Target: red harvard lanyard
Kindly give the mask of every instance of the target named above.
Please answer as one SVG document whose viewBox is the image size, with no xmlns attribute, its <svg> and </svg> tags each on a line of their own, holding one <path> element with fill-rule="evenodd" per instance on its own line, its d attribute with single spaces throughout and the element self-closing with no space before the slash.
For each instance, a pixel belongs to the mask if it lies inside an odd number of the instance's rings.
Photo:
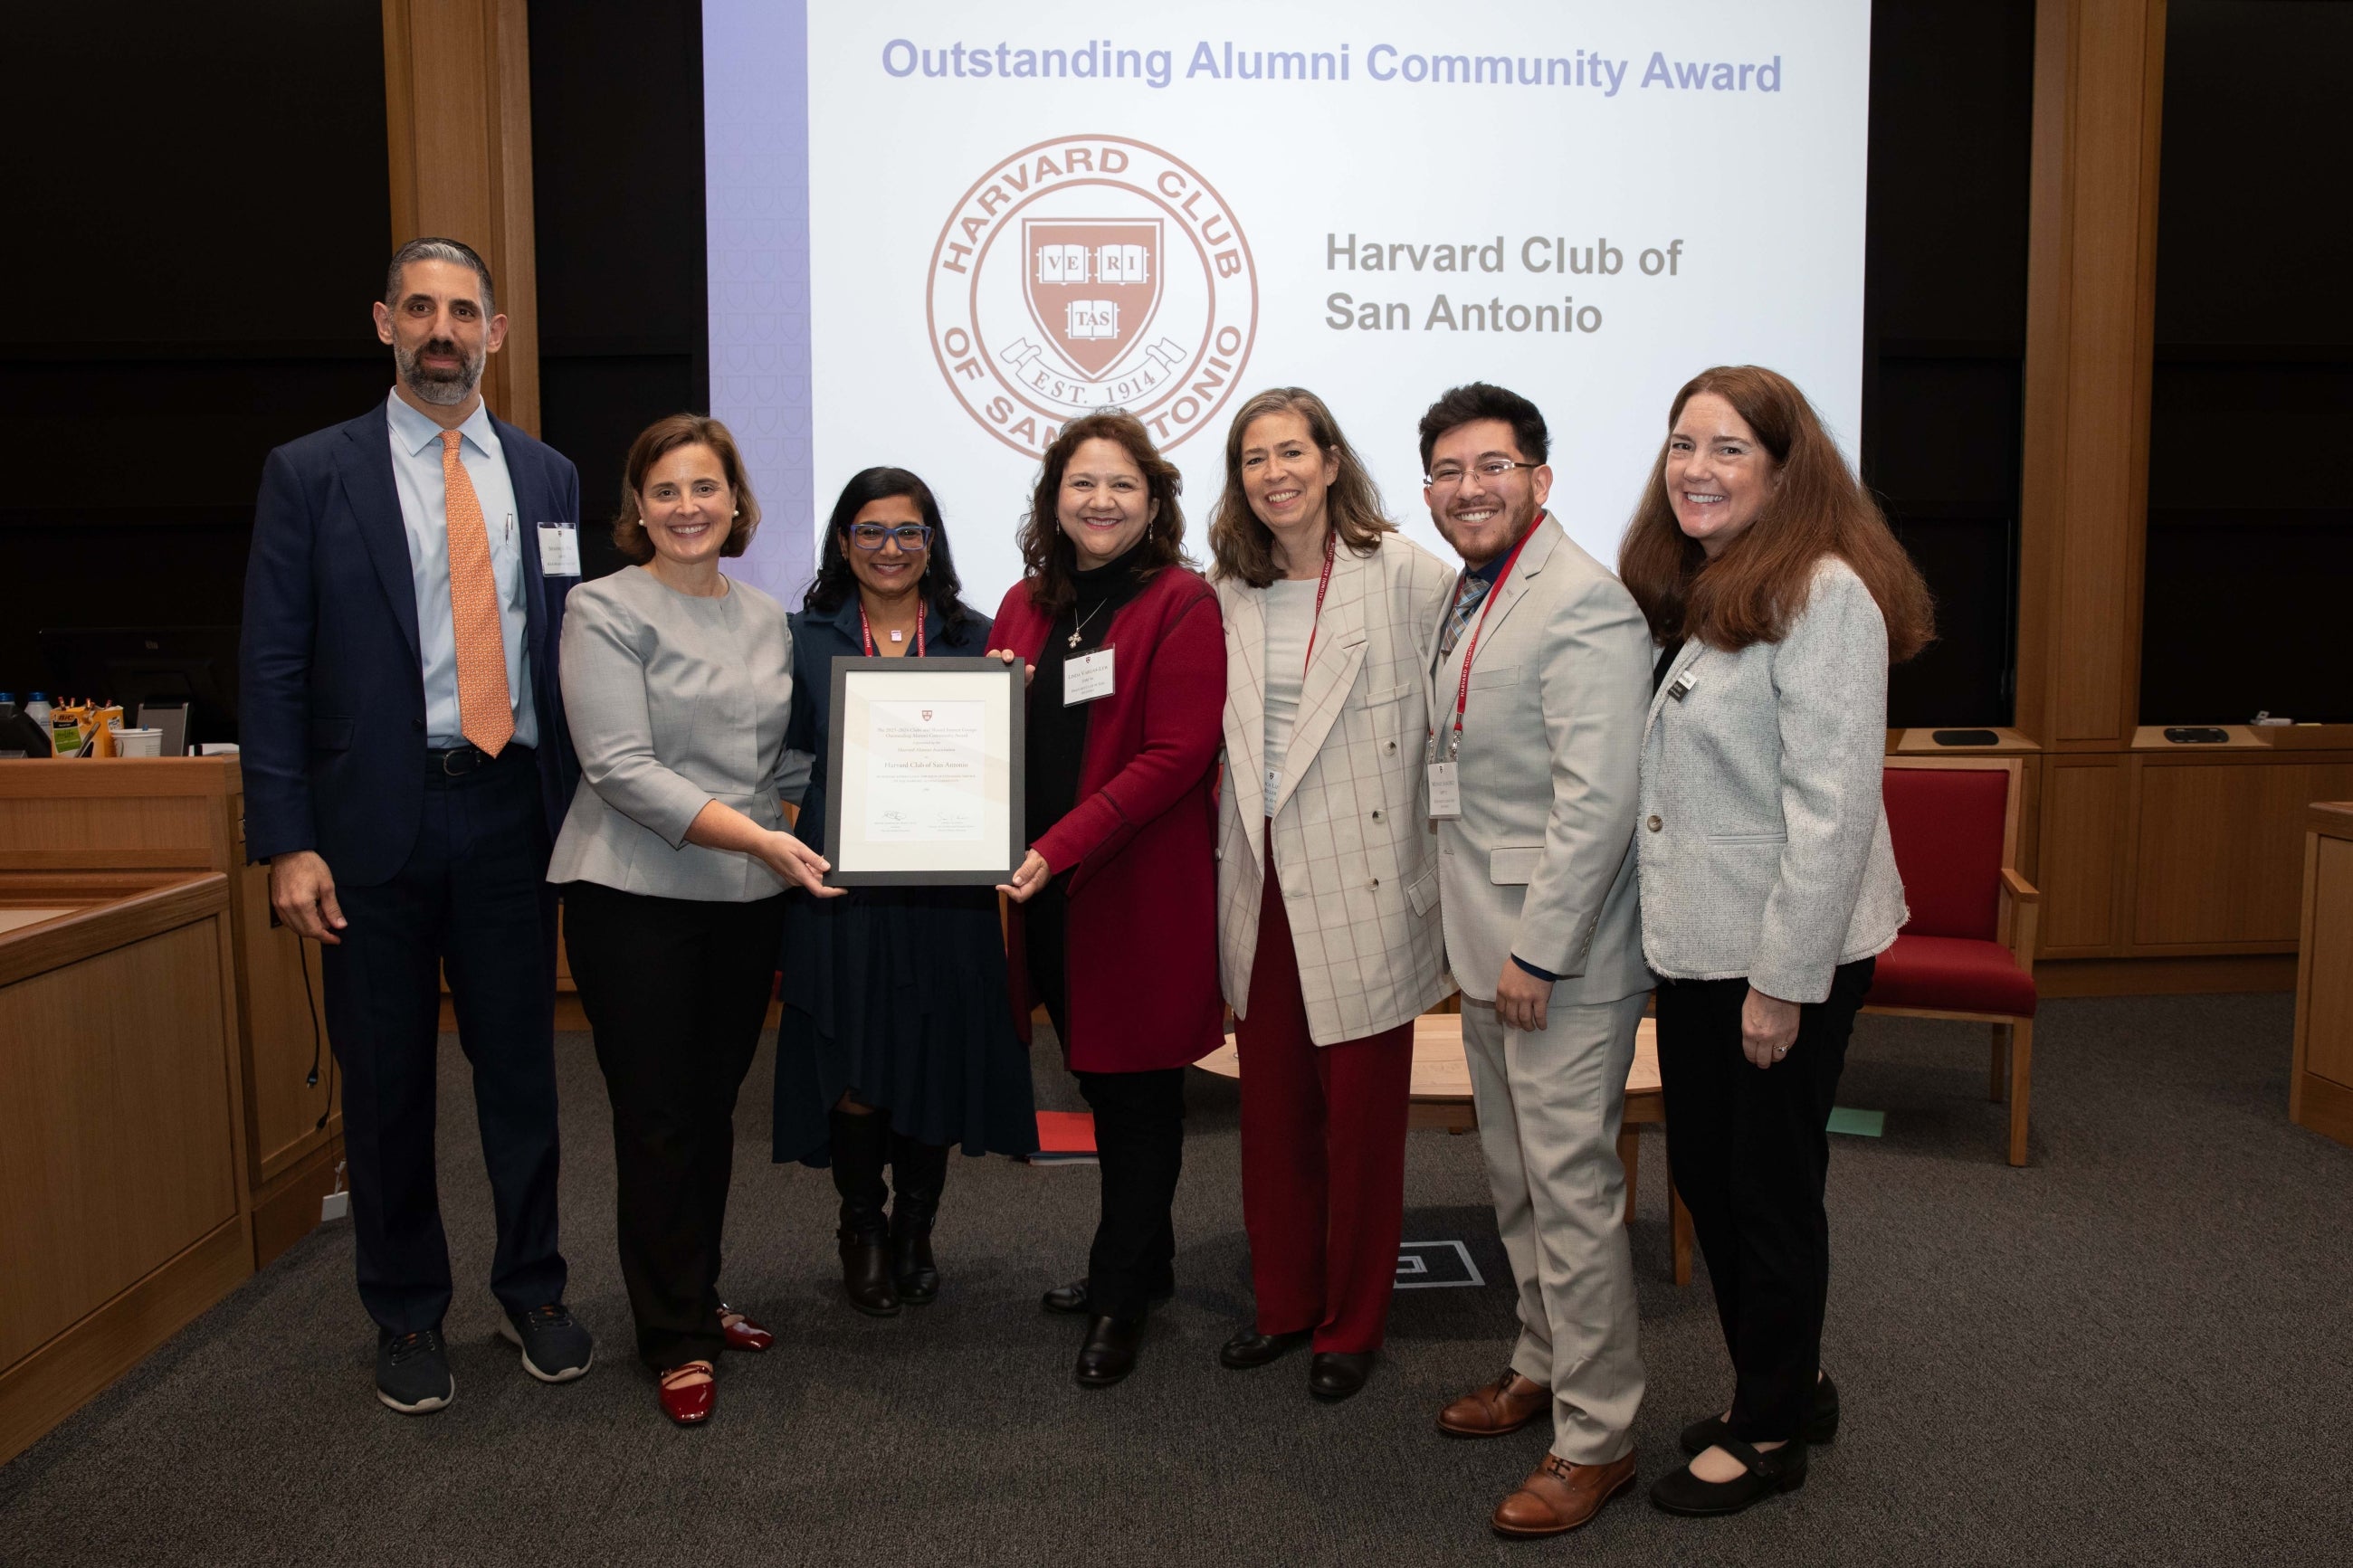
<svg viewBox="0 0 2353 1568">
<path fill-rule="evenodd" d="M 870 622 L 861 599 L 859 609 L 864 654 L 869 658 L 878 657 Z M 919 612 L 916 621 L 914 651 L 918 658 L 925 655 L 924 616 Z"/>
<path fill-rule="evenodd" d="M 1332 572 L 1335 555 L 1335 536 L 1327 526 L 1324 560 L 1305 658 L 1303 662 L 1303 680 L 1304 669 L 1311 664 L 1317 632 L 1320 628 L 1320 616 Z"/>
<path fill-rule="evenodd" d="M 1484 622 L 1519 555 L 1535 531 L 1536 524 L 1533 523 L 1504 559 L 1494 581 L 1484 597 L 1463 658 L 1450 741 L 1450 758 L 1459 756 L 1470 675 L 1480 637 L 1483 631 Z M 1430 757 L 1435 761 L 1436 737 L 1434 731 L 1430 734 Z M 1540 523 L 1544 515 L 1540 512 L 1535 523 Z"/>
</svg>

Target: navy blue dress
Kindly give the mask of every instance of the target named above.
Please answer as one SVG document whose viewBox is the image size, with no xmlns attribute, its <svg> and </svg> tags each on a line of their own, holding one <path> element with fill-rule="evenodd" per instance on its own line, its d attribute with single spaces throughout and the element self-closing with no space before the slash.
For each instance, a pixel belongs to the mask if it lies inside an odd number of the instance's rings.
<svg viewBox="0 0 2353 1568">
<path fill-rule="evenodd" d="M 961 1146 L 965 1153 L 1029 1154 L 1038 1147 L 1029 1056 L 1013 1026 L 997 894 L 990 887 L 859 887 L 831 900 L 790 892 L 780 962 L 782 1013 L 775 1080 L 774 1159 L 819 1166 L 829 1164 L 828 1111 L 844 1095 L 888 1112 L 893 1131 L 924 1143 Z M 822 852 L 825 836 L 832 660 L 864 653 L 855 595 L 832 615 L 807 610 L 791 616 L 794 692 L 785 746 L 818 759 L 795 829 L 799 839 Z M 967 608 L 963 626 L 950 633 L 935 610 L 926 612 L 926 652 L 968 658 L 985 653 L 989 620 Z"/>
</svg>

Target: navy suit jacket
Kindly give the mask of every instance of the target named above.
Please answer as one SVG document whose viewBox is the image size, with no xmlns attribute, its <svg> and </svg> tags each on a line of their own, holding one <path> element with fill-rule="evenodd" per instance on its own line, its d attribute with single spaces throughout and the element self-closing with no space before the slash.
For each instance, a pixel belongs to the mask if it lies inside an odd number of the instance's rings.
<svg viewBox="0 0 2353 1568">
<path fill-rule="evenodd" d="M 357 418 L 275 448 L 265 463 L 249 554 L 241 637 L 239 736 L 249 860 L 310 848 L 322 855 L 338 881 L 370 887 L 389 880 L 410 855 L 421 819 L 427 763 L 426 708 L 413 574 L 393 470 L 386 412 L 381 405 Z M 514 489 L 526 583 L 526 652 L 539 730 L 538 765 L 551 841 L 567 807 L 577 770 L 565 725 L 557 663 L 563 597 L 579 579 L 543 575 L 535 523 L 578 521 L 578 477 L 572 462 L 522 431 L 492 417 Z"/>
</svg>

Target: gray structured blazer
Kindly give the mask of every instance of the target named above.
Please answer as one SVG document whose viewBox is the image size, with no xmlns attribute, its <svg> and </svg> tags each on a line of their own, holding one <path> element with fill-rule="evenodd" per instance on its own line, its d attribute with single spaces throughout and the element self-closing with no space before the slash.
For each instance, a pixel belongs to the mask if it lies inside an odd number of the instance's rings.
<svg viewBox="0 0 2353 1568">
<path fill-rule="evenodd" d="M 1425 816 L 1422 765 L 1428 689 L 1425 674 L 1437 624 L 1448 603 L 1451 574 L 1435 557 L 1399 533 L 1384 534 L 1370 555 L 1337 549 L 1273 817 L 1273 856 L 1297 960 L 1311 1038 L 1319 1046 L 1362 1038 L 1407 1023 L 1446 994 L 1435 856 Z M 1259 932 L 1267 823 L 1256 781 L 1263 775 L 1266 591 L 1229 578 L 1217 584 L 1227 643 L 1228 695 L 1223 716 L 1227 775 L 1220 795 L 1218 847 L 1221 980 L 1228 1003 L 1246 1016 Z"/>
<path fill-rule="evenodd" d="M 1788 1002 L 1819 1003 L 1828 996 L 1835 966 L 1884 952 L 1908 917 L 1881 796 L 1889 648 L 1883 617 L 1865 585 L 1842 559 L 1826 555 L 1816 566 L 1807 604 L 1779 640 L 1726 653 L 1693 639 L 1682 648 L 1651 703 L 1641 763 L 1642 831 L 1638 832 L 1644 955 L 1660 976 L 1686 979 L 1746 978 L 1756 990 Z"/>
<path fill-rule="evenodd" d="M 1444 938 L 1454 978 L 1468 997 L 1491 1001 L 1504 964 L 1514 956 L 1560 977 L 1553 996 L 1566 1005 L 1617 1001 L 1651 987 L 1642 959 L 1633 854 L 1641 718 L 1650 673 L 1648 628 L 1630 594 L 1546 515 L 1538 520 L 1511 573 L 1495 591 L 1473 653 L 1470 631 L 1438 666 L 1430 690 L 1430 722 L 1443 742 L 1452 722 L 1463 658 L 1471 657 L 1470 689 L 1459 766 L 1461 816 L 1436 822 Z"/>
<path fill-rule="evenodd" d="M 675 899 L 744 902 L 776 895 L 787 884 L 764 863 L 745 854 L 685 843 L 686 831 L 705 805 L 715 799 L 771 829 L 783 828 L 779 787 L 806 758 L 787 758 L 783 742 L 792 691 L 790 634 L 783 606 L 758 589 L 732 578 L 726 595 L 706 599 L 679 594 L 642 569 L 628 568 L 573 589 L 566 601 L 561 645 L 564 705 L 583 773 L 554 851 L 550 882 L 591 881 L 629 892 Z"/>
</svg>

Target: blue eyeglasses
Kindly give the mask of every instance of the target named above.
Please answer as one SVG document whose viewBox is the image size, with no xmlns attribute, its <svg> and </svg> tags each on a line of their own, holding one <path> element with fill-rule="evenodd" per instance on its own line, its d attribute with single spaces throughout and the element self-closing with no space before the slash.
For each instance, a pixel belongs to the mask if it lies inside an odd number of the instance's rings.
<svg viewBox="0 0 2353 1568">
<path fill-rule="evenodd" d="M 876 552 L 882 548 L 886 539 L 895 540 L 902 552 L 911 553 L 927 549 L 934 532 L 932 526 L 913 523 L 891 526 L 870 522 L 850 524 L 846 531 L 852 542 L 860 549 Z"/>
</svg>

